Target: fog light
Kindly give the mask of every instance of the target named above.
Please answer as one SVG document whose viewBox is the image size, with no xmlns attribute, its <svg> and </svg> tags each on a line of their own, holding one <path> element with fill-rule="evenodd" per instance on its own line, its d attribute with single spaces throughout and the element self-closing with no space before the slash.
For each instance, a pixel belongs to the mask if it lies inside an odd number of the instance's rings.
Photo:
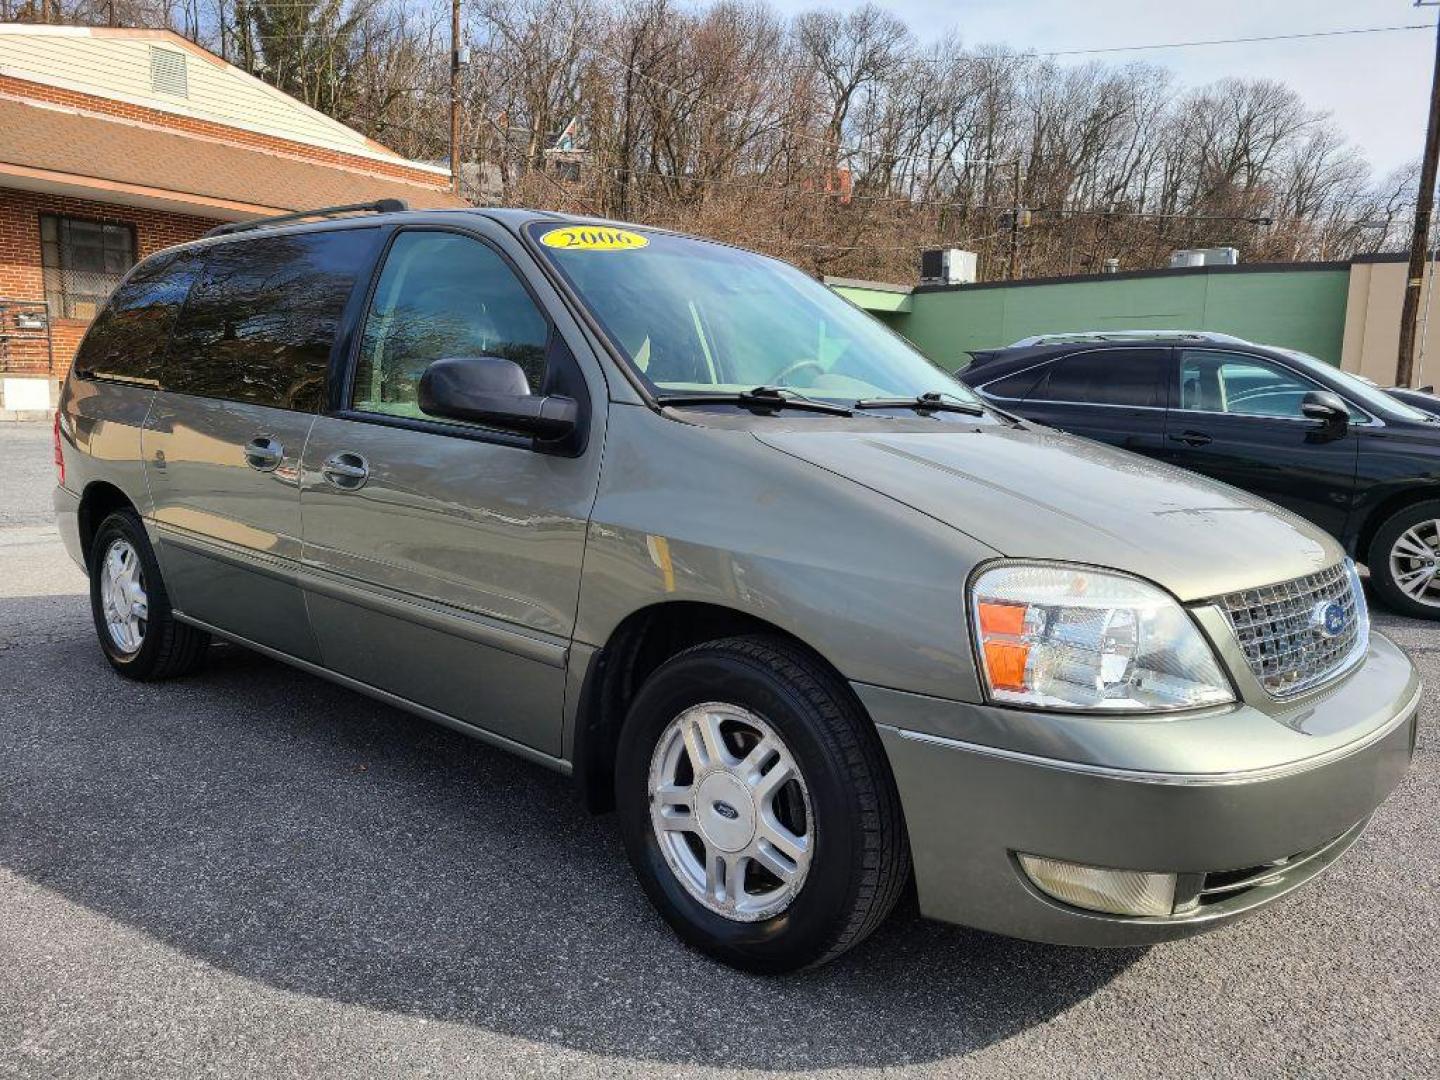
<svg viewBox="0 0 1440 1080">
<path fill-rule="evenodd" d="M 1069 905 L 1112 914 L 1136 916 L 1169 916 L 1173 911 L 1177 875 L 1169 874 L 1105 869 L 1021 854 L 1018 858 L 1027 876 L 1042 892 Z"/>
</svg>

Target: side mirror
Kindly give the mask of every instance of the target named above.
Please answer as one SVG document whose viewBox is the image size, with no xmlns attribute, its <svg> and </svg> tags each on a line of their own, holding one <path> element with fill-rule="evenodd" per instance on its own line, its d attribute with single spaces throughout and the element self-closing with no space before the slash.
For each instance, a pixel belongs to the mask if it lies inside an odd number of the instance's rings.
<svg viewBox="0 0 1440 1080">
<path fill-rule="evenodd" d="M 531 435 L 546 442 L 560 439 L 575 431 L 579 416 L 579 407 L 574 399 L 558 395 L 538 396 L 531 394 L 524 371 L 513 361 L 495 356 L 483 356 L 442 358 L 431 363 L 422 374 L 418 389 L 418 403 L 421 411 L 428 415 L 476 423 L 506 431 Z"/>
<path fill-rule="evenodd" d="M 1302 414 L 1308 419 L 1322 422 L 1326 427 L 1343 429 L 1349 422 L 1349 408 L 1339 395 L 1330 391 L 1309 391 L 1302 399 L 1301 408 Z"/>
</svg>

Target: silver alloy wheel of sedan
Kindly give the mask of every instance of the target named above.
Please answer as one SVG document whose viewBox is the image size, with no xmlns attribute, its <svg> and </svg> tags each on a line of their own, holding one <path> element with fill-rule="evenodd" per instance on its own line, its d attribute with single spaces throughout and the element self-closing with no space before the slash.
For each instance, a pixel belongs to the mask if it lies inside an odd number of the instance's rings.
<svg viewBox="0 0 1440 1080">
<path fill-rule="evenodd" d="M 148 620 L 148 604 L 143 571 L 138 553 L 129 540 L 117 536 L 107 547 L 98 567 L 100 575 L 99 590 L 106 627 L 114 645 L 121 652 L 128 655 L 138 652 L 143 644 Z"/>
<path fill-rule="evenodd" d="M 1399 589 L 1416 602 L 1431 607 L 1440 607 L 1440 520 L 1427 520 L 1416 523 L 1397 538 L 1389 555 L 1389 567 L 1392 580 Z"/>
<path fill-rule="evenodd" d="M 712 702 L 689 707 L 668 724 L 657 741 L 648 775 L 652 826 L 668 866 L 689 894 L 711 911 L 734 921 L 753 922 L 773 917 L 789 907 L 803 886 L 815 849 L 815 824 L 808 791 L 795 760 L 775 731 L 763 719 L 737 705 Z"/>
</svg>

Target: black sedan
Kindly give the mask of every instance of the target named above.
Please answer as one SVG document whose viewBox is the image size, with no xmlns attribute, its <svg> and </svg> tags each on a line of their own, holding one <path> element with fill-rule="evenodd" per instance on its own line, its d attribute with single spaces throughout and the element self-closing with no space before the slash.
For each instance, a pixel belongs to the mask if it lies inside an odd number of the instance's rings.
<svg viewBox="0 0 1440 1080">
<path fill-rule="evenodd" d="M 1006 348 L 980 352 L 956 375 L 996 406 L 1025 417 L 1211 476 L 1282 505 L 1331 532 L 1357 561 L 1368 565 L 1376 594 L 1395 611 L 1440 620 L 1440 419 L 1327 363 L 1293 350 L 1259 345 L 1224 335 L 1200 332 L 1159 333 L 1088 333 L 1031 338 Z"/>
</svg>

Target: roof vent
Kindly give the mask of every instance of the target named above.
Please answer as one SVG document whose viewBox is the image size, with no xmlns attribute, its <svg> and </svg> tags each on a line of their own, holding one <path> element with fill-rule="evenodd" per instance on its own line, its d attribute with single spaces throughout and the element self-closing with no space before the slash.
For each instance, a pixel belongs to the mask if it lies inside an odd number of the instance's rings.
<svg viewBox="0 0 1440 1080">
<path fill-rule="evenodd" d="M 188 79 L 185 53 L 170 49 L 150 46 L 149 50 L 151 87 L 155 92 L 188 98 Z"/>
</svg>

